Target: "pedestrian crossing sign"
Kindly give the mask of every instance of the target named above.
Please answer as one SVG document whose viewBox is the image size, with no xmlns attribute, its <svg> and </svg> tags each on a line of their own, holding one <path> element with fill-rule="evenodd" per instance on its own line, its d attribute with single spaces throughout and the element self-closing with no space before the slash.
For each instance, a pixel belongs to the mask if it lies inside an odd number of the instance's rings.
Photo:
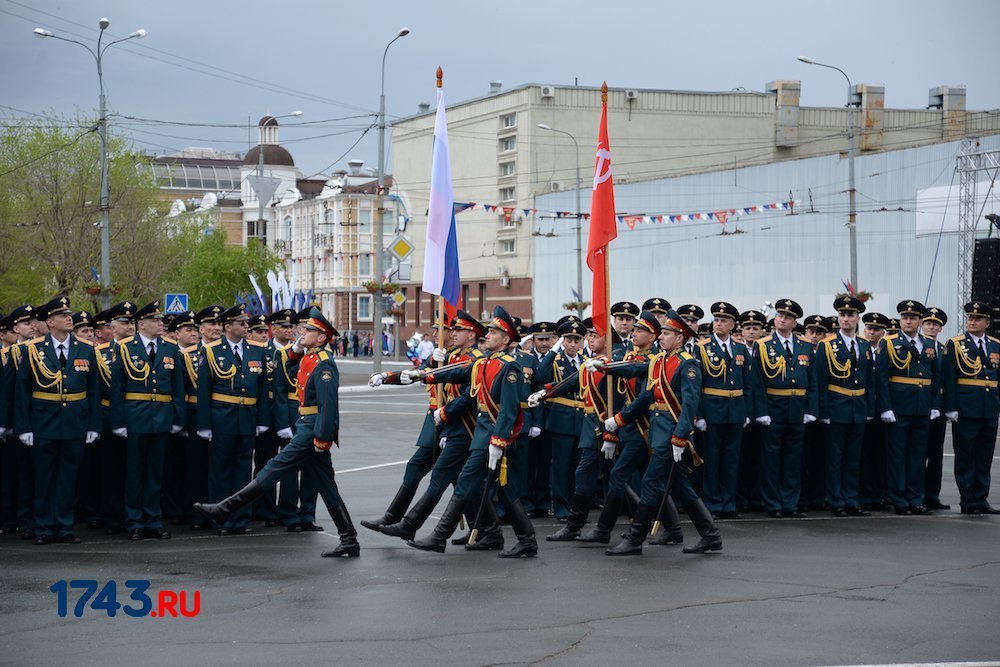
<svg viewBox="0 0 1000 667">
<path fill-rule="evenodd" d="M 182 293 L 167 293 L 163 302 L 166 304 L 165 313 L 182 313 L 188 311 L 188 294 Z"/>
</svg>

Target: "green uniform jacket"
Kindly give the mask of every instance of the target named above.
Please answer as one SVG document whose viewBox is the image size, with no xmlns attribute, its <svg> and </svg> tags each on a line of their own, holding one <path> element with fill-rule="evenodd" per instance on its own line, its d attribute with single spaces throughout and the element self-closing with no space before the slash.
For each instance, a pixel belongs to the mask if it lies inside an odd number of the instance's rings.
<svg viewBox="0 0 1000 667">
<path fill-rule="evenodd" d="M 876 394 L 877 414 L 892 410 L 896 415 L 925 417 L 929 419 L 931 409 L 940 409 L 940 396 L 939 360 L 934 340 L 918 335 L 924 349 L 920 352 L 901 335 L 893 334 L 882 338 L 875 361 L 878 390 Z"/>
<path fill-rule="evenodd" d="M 299 401 L 296 393 L 297 389 L 296 383 L 299 364 L 298 360 L 292 361 L 288 356 L 289 346 L 281 348 L 276 348 L 274 353 L 273 390 L 274 401 L 273 406 L 273 423 L 275 431 L 292 427 L 298 420 Z"/>
<path fill-rule="evenodd" d="M 757 376 L 756 385 L 759 389 L 754 394 L 754 417 L 769 416 L 774 424 L 802 424 L 805 413 L 819 418 L 817 366 L 820 358 L 814 351 L 812 345 L 797 338 L 791 343 L 792 359 L 788 359 L 784 346 L 776 334 L 754 341 L 756 357 L 753 361 L 753 369 Z"/>
<path fill-rule="evenodd" d="M 647 374 L 647 379 L 638 395 L 615 418 L 622 425 L 636 421 L 652 409 L 656 409 L 656 385 L 664 380 L 662 369 L 664 363 L 669 356 L 679 355 L 681 360 L 669 382 L 672 392 L 680 402 L 680 413 L 676 416 L 676 426 L 671 436 L 683 440 L 690 440 L 694 430 L 694 423 L 699 406 L 702 385 L 700 365 L 691 354 L 681 349 L 670 355 L 660 352 L 650 357 Z"/>
<path fill-rule="evenodd" d="M 88 431 L 100 432 L 100 403 L 99 372 L 93 345 L 69 335 L 69 350 L 64 370 L 56 356 L 51 334 L 26 342 L 16 381 L 14 415 L 14 430 L 16 434 L 33 433 L 35 440 L 83 439 Z"/>
<path fill-rule="evenodd" d="M 959 412 L 959 417 L 995 419 L 1000 415 L 1000 392 L 998 388 L 998 364 L 1000 360 L 1000 341 L 990 336 L 985 337 L 986 358 L 981 355 L 971 336 L 967 333 L 950 339 L 946 344 L 942 367 L 944 412 Z"/>
<path fill-rule="evenodd" d="M 257 425 L 267 425 L 270 403 L 268 394 L 266 346 L 244 339 L 242 367 L 238 363 L 225 337 L 201 347 L 198 372 L 198 430 L 210 430 L 214 433 L 234 435 L 254 435 Z"/>
<path fill-rule="evenodd" d="M 117 358 L 112 368 L 111 428 L 115 429 L 125 427 L 129 432 L 138 434 L 169 433 L 173 425 L 185 426 L 184 354 L 176 344 L 161 338 L 157 341 L 155 362 L 150 365 L 148 352 L 144 347 L 140 337 L 137 335 L 118 341 Z"/>
<path fill-rule="evenodd" d="M 870 343 L 859 337 L 855 338 L 858 358 L 856 363 L 851 357 L 850 350 L 838 332 L 822 340 L 815 354 L 815 368 L 819 399 L 819 419 L 828 419 L 836 423 L 863 423 L 874 416 L 876 386 L 874 372 L 874 362 Z"/>
<path fill-rule="evenodd" d="M 579 436 L 583 423 L 583 403 L 578 391 L 571 391 L 558 398 L 551 398 L 546 401 L 545 431 L 552 433 Z M 539 362 L 534 374 L 534 380 L 544 386 L 559 382 L 577 372 L 569 359 L 561 352 L 550 351 Z M 580 360 L 581 365 L 585 358 L 581 355 Z"/>
<path fill-rule="evenodd" d="M 753 414 L 753 399 L 759 388 L 755 386 L 759 381 L 759 377 L 754 371 L 753 365 L 754 359 L 745 345 L 730 339 L 731 359 L 727 359 L 723 348 L 714 335 L 707 340 L 696 344 L 695 355 L 702 368 L 702 395 L 698 417 L 705 420 L 708 424 L 744 424 L 745 420 Z"/>
<path fill-rule="evenodd" d="M 322 348 L 311 350 L 306 353 L 306 357 L 315 355 L 315 366 L 306 380 L 302 405 L 303 410 L 314 407 L 318 410 L 313 426 L 313 437 L 315 441 L 326 443 L 335 442 L 339 447 L 339 371 L 328 345 Z M 311 363 L 309 359 L 304 359 L 288 348 L 289 358 L 295 362 L 304 364 Z"/>
</svg>

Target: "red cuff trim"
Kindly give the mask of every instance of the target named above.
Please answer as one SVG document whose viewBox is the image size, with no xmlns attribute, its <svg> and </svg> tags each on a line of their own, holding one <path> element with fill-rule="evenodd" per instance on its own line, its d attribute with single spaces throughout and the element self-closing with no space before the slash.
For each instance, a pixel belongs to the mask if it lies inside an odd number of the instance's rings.
<svg viewBox="0 0 1000 667">
<path fill-rule="evenodd" d="M 618 443 L 619 439 L 618 435 L 613 433 L 604 432 L 602 435 L 603 442 L 609 442 Z"/>
<path fill-rule="evenodd" d="M 504 450 L 508 445 L 507 441 L 495 435 L 490 438 L 489 444 L 493 446 L 499 447 Z"/>
<path fill-rule="evenodd" d="M 443 423 L 448 423 L 448 417 L 446 411 L 447 410 L 441 409 L 440 416 L 440 422 Z"/>
<path fill-rule="evenodd" d="M 671 444 L 676 447 L 685 449 L 689 446 L 690 442 L 689 440 L 681 438 L 675 435 L 671 435 Z"/>
<path fill-rule="evenodd" d="M 314 447 L 319 449 L 325 451 L 329 450 L 332 446 L 332 442 L 323 442 L 319 440 L 314 438 L 313 443 Z"/>
<path fill-rule="evenodd" d="M 614 416 L 615 423 L 620 427 L 621 427 L 627 424 L 626 423 L 622 417 L 620 413 Z"/>
</svg>

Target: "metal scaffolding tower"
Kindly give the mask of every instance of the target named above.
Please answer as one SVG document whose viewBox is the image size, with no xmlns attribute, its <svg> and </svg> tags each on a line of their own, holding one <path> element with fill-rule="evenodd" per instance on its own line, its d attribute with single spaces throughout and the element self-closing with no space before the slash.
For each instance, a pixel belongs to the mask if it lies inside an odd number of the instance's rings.
<svg viewBox="0 0 1000 667">
<path fill-rule="evenodd" d="M 957 159 L 956 169 L 960 173 L 959 189 L 958 288 L 958 308 L 971 300 L 973 264 L 975 244 L 975 234 L 981 211 L 977 211 L 977 181 L 980 177 L 979 172 L 992 171 L 992 178 L 996 178 L 997 173 L 1000 169 L 1000 151 L 981 151 L 978 137 L 963 140 L 961 152 Z"/>
</svg>

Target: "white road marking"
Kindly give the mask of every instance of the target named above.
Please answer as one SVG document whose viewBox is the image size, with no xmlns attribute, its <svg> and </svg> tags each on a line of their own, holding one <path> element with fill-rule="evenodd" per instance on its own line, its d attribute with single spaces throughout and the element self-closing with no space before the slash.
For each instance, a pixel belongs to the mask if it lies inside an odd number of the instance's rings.
<svg viewBox="0 0 1000 667">
<path fill-rule="evenodd" d="M 404 464 L 408 462 L 408 459 L 399 461 L 355 468 L 342 470 L 338 470 L 336 474 L 343 474 L 362 471 L 394 466 Z"/>
</svg>

